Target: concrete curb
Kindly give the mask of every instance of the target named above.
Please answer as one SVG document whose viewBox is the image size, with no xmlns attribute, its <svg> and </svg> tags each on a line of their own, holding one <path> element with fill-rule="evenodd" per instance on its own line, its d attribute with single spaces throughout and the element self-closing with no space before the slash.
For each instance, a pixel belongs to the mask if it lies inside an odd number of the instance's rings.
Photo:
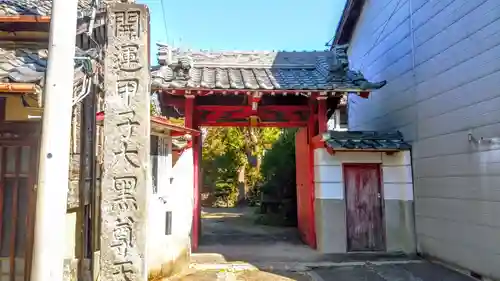
<svg viewBox="0 0 500 281">
<path fill-rule="evenodd" d="M 256 263 L 252 264 L 256 267 L 262 270 L 279 270 L 301 272 L 305 272 L 315 268 L 337 267 L 352 266 L 360 266 L 368 264 L 376 265 L 401 264 L 415 263 L 419 263 L 426 262 L 423 260 L 409 260 L 405 261 L 370 261 L 348 262 L 319 262 L 305 263 L 301 262 L 297 263 L 283 262 Z"/>
<path fill-rule="evenodd" d="M 203 271 L 226 271 L 230 272 L 253 271 L 266 270 L 271 271 L 275 270 L 297 272 L 305 272 L 310 271 L 315 268 L 335 267 L 354 266 L 359 266 L 368 264 L 377 265 L 398 264 L 419 263 L 426 262 L 423 260 L 409 260 L 405 261 L 375 261 L 343 262 L 310 262 L 312 263 L 298 262 L 294 263 L 286 262 L 250 263 L 240 262 L 242 263 L 192 263 L 189 269 Z"/>
<path fill-rule="evenodd" d="M 190 265 L 190 269 L 198 270 L 203 271 L 222 271 L 222 270 L 230 272 L 253 271 L 258 271 L 259 269 L 253 265 L 252 264 L 244 263 L 193 263 Z"/>
<path fill-rule="evenodd" d="M 313 271 L 309 271 L 307 272 L 304 273 L 312 280 L 310 281 L 325 281 L 320 275 Z"/>
</svg>

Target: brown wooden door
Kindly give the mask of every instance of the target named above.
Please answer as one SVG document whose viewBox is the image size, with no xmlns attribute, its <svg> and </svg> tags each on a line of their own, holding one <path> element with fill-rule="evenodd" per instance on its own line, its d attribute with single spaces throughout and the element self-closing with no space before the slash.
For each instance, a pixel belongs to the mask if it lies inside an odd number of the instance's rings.
<svg viewBox="0 0 500 281">
<path fill-rule="evenodd" d="M 346 211 L 347 225 L 347 246 L 349 252 L 358 251 L 381 251 L 385 250 L 383 219 L 383 208 L 381 192 L 381 187 L 380 166 L 377 164 L 358 164 L 354 165 L 344 165 L 343 170 L 345 183 L 347 212 Z"/>
<path fill-rule="evenodd" d="M 9 268 L 9 270 L 1 272 L 3 278 L 9 276 L 8 280 L 28 280 L 31 257 L 31 247 L 34 209 L 35 201 L 33 187 L 36 175 L 35 158 L 36 156 L 34 146 L 20 144 L 16 145 L 11 144 L 7 145 L 0 144 L 0 262 L 3 268 Z"/>
</svg>

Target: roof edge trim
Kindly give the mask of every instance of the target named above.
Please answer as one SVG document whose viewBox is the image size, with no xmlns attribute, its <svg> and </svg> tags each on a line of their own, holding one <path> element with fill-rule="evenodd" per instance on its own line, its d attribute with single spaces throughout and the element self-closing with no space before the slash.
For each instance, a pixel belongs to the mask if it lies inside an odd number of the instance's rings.
<svg viewBox="0 0 500 281">
<path fill-rule="evenodd" d="M 347 0 L 341 18 L 337 27 L 333 42 L 331 49 L 336 45 L 341 45 L 349 43 L 351 39 L 354 30 L 362 11 L 363 5 L 364 7 L 365 0 Z"/>
</svg>

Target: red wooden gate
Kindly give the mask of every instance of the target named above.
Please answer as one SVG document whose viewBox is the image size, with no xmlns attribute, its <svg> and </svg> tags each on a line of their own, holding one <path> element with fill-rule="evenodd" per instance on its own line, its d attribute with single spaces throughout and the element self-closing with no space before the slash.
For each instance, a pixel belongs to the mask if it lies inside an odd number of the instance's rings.
<svg viewBox="0 0 500 281">
<path fill-rule="evenodd" d="M 383 220 L 380 167 L 378 164 L 345 164 L 343 170 L 346 191 L 347 217 L 347 241 L 348 251 L 383 251 L 385 248 Z"/>
<path fill-rule="evenodd" d="M 295 141 L 296 169 L 297 198 L 298 226 L 302 241 L 314 249 L 316 248 L 316 241 L 314 219 L 314 192 L 311 157 L 310 156 L 310 147 L 308 141 L 308 132 L 307 128 L 302 128 L 297 132 Z"/>
</svg>

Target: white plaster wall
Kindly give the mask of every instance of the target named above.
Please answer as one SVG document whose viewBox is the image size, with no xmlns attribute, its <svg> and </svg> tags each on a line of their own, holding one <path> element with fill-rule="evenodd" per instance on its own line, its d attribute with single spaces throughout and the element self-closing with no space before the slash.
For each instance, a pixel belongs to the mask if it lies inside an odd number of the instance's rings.
<svg viewBox="0 0 500 281">
<path fill-rule="evenodd" d="M 64 258 L 67 259 L 74 259 L 76 256 L 76 240 L 77 218 L 77 212 L 66 213 L 65 225 L 65 229 Z"/>
<path fill-rule="evenodd" d="M 368 163 L 377 163 L 381 164 L 382 169 L 383 189 L 384 200 L 398 200 L 413 201 L 413 187 L 411 161 L 410 151 L 402 151 L 390 155 L 380 152 L 337 152 L 333 155 L 330 155 L 325 148 L 319 148 L 314 151 L 315 198 L 320 199 L 344 199 L 344 186 L 342 164 L 349 163 L 357 164 Z"/>
<path fill-rule="evenodd" d="M 382 192 L 384 200 L 384 217 L 386 244 L 386 251 L 403 251 L 411 254 L 415 250 L 414 243 L 413 210 L 413 185 L 412 180 L 411 157 L 409 151 L 399 152 L 390 155 L 380 152 L 337 152 L 333 155 L 329 154 L 325 148 L 315 149 L 314 164 L 315 202 L 320 205 L 315 207 L 316 232 L 320 251 L 327 253 L 338 253 L 345 252 L 347 239 L 345 215 L 346 211 L 345 200 L 345 191 L 342 165 L 347 163 L 356 164 L 376 163 L 381 165 L 382 187 Z"/>
<path fill-rule="evenodd" d="M 149 203 L 148 246 L 148 266 L 153 269 L 160 268 L 170 262 L 176 261 L 180 256 L 190 251 L 190 234 L 192 221 L 193 197 L 193 158 L 192 149 L 185 150 L 172 168 L 172 157 L 165 150 L 163 154 L 161 147 L 158 158 L 158 180 L 157 193 L 152 195 Z M 166 211 L 172 211 L 171 235 L 166 235 Z"/>
<path fill-rule="evenodd" d="M 194 195 L 194 180 L 193 151 L 191 148 L 184 151 L 177 161 L 173 168 L 173 183 L 171 192 L 169 193 L 170 197 L 169 204 L 173 212 L 172 229 L 172 234 L 168 238 L 169 250 L 174 256 L 186 249 L 190 249 L 190 237 L 193 217 Z"/>
</svg>

